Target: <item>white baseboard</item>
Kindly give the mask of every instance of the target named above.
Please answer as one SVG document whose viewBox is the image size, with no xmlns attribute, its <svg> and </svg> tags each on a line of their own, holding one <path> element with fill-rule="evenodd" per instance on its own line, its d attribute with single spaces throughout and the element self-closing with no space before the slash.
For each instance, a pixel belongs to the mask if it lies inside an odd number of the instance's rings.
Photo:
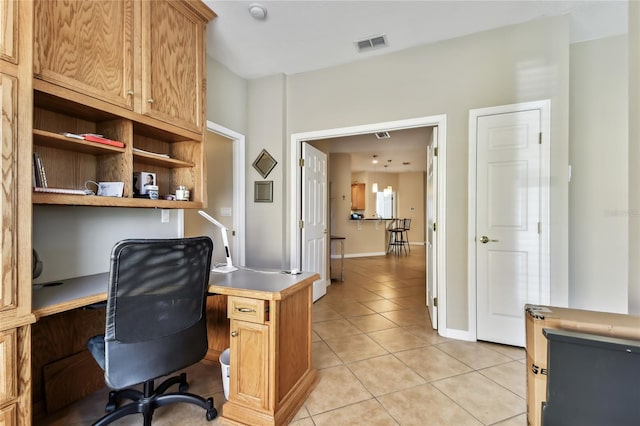
<svg viewBox="0 0 640 426">
<path fill-rule="evenodd" d="M 447 329 L 439 328 L 438 332 L 441 336 L 453 339 L 467 341 L 475 341 L 477 340 L 475 335 L 476 334 L 466 330 L 451 329 Z"/>
</svg>

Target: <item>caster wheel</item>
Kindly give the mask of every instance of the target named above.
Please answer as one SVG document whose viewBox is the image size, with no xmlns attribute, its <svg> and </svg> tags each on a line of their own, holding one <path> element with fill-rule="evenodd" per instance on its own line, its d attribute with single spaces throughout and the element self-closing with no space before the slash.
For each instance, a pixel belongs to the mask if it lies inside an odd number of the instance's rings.
<svg viewBox="0 0 640 426">
<path fill-rule="evenodd" d="M 210 421 L 216 418 L 217 416 L 217 410 L 214 408 L 210 409 L 208 409 L 206 413 L 206 417 L 207 421 Z"/>
</svg>

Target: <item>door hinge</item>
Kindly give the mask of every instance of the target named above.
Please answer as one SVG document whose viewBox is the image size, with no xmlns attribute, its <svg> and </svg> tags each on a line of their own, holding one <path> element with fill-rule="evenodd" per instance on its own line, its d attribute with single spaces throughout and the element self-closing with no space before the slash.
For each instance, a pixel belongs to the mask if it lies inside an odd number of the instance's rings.
<svg viewBox="0 0 640 426">
<path fill-rule="evenodd" d="M 540 132 L 539 135 L 539 144 L 542 144 L 542 132 Z"/>
<path fill-rule="evenodd" d="M 434 147 L 434 156 L 437 157 L 438 155 L 438 147 Z"/>
<path fill-rule="evenodd" d="M 436 232 L 437 230 L 437 226 L 435 222 L 434 221 L 433 227 L 433 231 Z"/>
<path fill-rule="evenodd" d="M 299 228 L 302 229 L 304 228 L 304 222 L 305 221 L 301 220 L 299 222 Z"/>
<path fill-rule="evenodd" d="M 542 231 L 542 227 L 541 222 L 538 222 L 538 234 L 541 235 Z"/>
<path fill-rule="evenodd" d="M 438 298 L 436 297 L 434 297 L 433 301 L 433 305 L 434 307 L 438 307 Z"/>
<path fill-rule="evenodd" d="M 299 161 L 299 167 L 304 167 L 304 158 L 300 158 Z"/>
</svg>

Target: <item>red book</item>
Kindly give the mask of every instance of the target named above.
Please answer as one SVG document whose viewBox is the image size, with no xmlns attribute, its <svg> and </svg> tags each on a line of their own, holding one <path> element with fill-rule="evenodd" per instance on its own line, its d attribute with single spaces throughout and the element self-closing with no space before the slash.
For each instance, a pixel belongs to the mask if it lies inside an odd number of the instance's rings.
<svg viewBox="0 0 640 426">
<path fill-rule="evenodd" d="M 94 134 L 84 134 L 84 139 L 88 141 L 100 143 L 113 146 L 120 147 L 124 147 L 124 143 L 120 141 L 111 140 Z"/>
</svg>

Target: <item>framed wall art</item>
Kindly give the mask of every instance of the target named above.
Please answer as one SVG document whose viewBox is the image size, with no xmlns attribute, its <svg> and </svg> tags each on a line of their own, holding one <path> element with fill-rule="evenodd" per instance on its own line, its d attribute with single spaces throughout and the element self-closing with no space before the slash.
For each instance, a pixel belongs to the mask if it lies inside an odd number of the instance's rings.
<svg viewBox="0 0 640 426">
<path fill-rule="evenodd" d="M 254 189 L 254 202 L 266 202 L 270 203 L 273 202 L 273 181 L 256 181 Z"/>
<path fill-rule="evenodd" d="M 273 169 L 276 166 L 277 162 L 264 148 L 253 163 L 253 166 L 258 173 L 265 179 Z"/>
</svg>

